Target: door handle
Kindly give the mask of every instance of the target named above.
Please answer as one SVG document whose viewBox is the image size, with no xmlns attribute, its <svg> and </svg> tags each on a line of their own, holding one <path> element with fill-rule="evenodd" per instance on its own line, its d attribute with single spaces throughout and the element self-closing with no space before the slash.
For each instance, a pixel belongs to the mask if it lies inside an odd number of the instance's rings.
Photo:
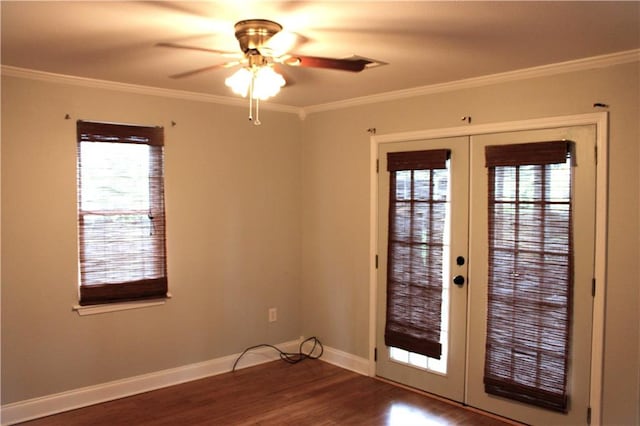
<svg viewBox="0 0 640 426">
<path fill-rule="evenodd" d="M 460 287 L 464 285 L 465 281 L 465 279 L 462 275 L 458 275 L 453 278 L 453 283 L 456 285 L 460 286 Z"/>
</svg>

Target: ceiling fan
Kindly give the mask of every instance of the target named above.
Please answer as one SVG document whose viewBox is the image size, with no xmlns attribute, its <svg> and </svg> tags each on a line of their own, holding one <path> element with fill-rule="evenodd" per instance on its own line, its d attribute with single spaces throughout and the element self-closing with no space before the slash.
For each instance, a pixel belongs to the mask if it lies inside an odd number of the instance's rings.
<svg viewBox="0 0 640 426">
<path fill-rule="evenodd" d="M 360 57 L 341 59 L 300 55 L 286 52 L 291 44 L 292 33 L 282 33 L 283 27 L 279 24 L 273 21 L 262 19 L 241 20 L 235 24 L 235 36 L 239 43 L 242 53 L 233 52 L 197 47 L 187 46 L 171 43 L 158 43 L 159 46 L 203 51 L 232 57 L 241 56 L 238 60 L 189 71 L 169 76 L 173 78 L 182 78 L 208 71 L 221 68 L 227 68 L 242 64 L 258 66 L 275 63 L 293 66 L 331 69 L 355 72 L 359 72 L 372 65 L 380 65 L 380 62 Z"/>
<path fill-rule="evenodd" d="M 206 48 L 187 46 L 171 43 L 158 43 L 157 46 L 204 51 L 235 58 L 231 61 L 173 75 L 169 77 L 178 79 L 217 69 L 226 68 L 242 65 L 241 69 L 225 80 L 225 84 L 235 92 L 245 97 L 249 97 L 250 107 L 249 120 L 253 121 L 253 99 L 256 103 L 256 119 L 253 124 L 260 124 L 258 116 L 259 100 L 264 100 L 276 94 L 285 83 L 284 77 L 274 71 L 273 66 L 277 64 L 301 67 L 320 68 L 354 72 L 360 72 L 366 68 L 385 64 L 381 62 L 355 56 L 344 59 L 310 56 L 306 56 L 288 52 L 294 43 L 296 38 L 295 34 L 284 32 L 281 25 L 273 21 L 262 19 L 241 20 L 235 24 L 235 36 L 239 43 L 241 52 L 232 52 Z"/>
</svg>

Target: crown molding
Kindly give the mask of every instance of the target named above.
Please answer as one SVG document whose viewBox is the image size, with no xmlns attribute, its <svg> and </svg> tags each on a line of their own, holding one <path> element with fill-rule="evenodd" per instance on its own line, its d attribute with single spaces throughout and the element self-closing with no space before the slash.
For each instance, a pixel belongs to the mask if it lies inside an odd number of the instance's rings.
<svg viewBox="0 0 640 426">
<path fill-rule="evenodd" d="M 309 114 L 326 111 L 408 98 L 463 89 L 473 88 L 514 81 L 550 76 L 565 73 L 606 67 L 640 61 L 640 49 L 626 51 L 507 72 L 436 84 L 389 92 L 304 107 L 298 107 L 268 102 L 261 103 L 261 108 L 281 112 L 296 114 L 303 121 Z M 208 94 L 124 83 L 59 74 L 10 66 L 2 65 L 0 69 L 2 75 L 65 84 L 140 94 L 242 107 L 246 106 L 246 99 L 226 97 Z"/>
<path fill-rule="evenodd" d="M 403 90 L 394 91 L 311 106 L 302 108 L 301 117 L 314 113 L 376 103 L 457 90 L 480 87 L 494 84 L 550 76 L 565 73 L 606 67 L 640 61 L 640 49 L 626 51 L 546 65 L 517 70 L 443 83 L 424 86 Z"/>
<path fill-rule="evenodd" d="M 82 77 L 47 72 L 5 65 L 2 65 L 0 74 L 8 76 L 42 81 L 61 84 L 66 84 L 85 87 L 118 91 L 139 94 L 194 101 L 204 102 L 232 106 L 246 107 L 247 103 L 246 99 L 236 98 L 193 92 L 139 85 Z M 297 114 L 300 114 L 300 108 L 269 102 L 265 102 L 260 104 L 261 109 Z"/>
</svg>

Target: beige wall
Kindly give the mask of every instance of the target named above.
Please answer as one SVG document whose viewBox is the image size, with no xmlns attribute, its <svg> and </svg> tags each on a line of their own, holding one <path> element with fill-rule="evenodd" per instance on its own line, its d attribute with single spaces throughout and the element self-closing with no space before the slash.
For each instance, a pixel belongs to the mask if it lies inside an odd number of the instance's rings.
<svg viewBox="0 0 640 426">
<path fill-rule="evenodd" d="M 302 305 L 305 335 L 315 334 L 328 345 L 362 357 L 368 357 L 369 303 L 369 135 L 365 129 L 375 126 L 378 135 L 400 132 L 461 126 L 461 116 L 472 115 L 474 124 L 488 123 L 594 112 L 593 102 L 610 104 L 610 177 L 608 278 L 604 372 L 604 419 L 606 424 L 638 424 L 640 420 L 638 412 L 640 355 L 638 351 L 640 274 L 638 269 L 639 249 L 639 165 L 640 69 L 636 63 L 606 68 L 501 84 L 312 114 L 304 121 L 302 154 L 303 206 Z"/>
<path fill-rule="evenodd" d="M 2 86 L 2 399 L 3 404 L 238 353 L 249 345 L 290 341 L 299 337 L 300 225 L 299 141 L 300 121 L 295 114 L 262 111 L 262 127 L 247 123 L 246 109 L 3 77 Z M 70 310 L 77 300 L 76 164 L 75 123 L 77 119 L 122 122 L 165 126 L 169 288 L 174 297 L 163 306 L 83 317 Z M 278 321 L 269 325 L 267 311 L 269 307 L 278 307 Z"/>
<path fill-rule="evenodd" d="M 261 128 L 246 124 L 245 109 L 4 77 L 2 81 L 2 404 L 228 355 L 255 343 L 288 341 L 302 335 L 317 335 L 326 345 L 366 359 L 369 346 L 369 135 L 365 129 L 376 126 L 378 134 L 459 126 L 462 115 L 471 115 L 475 124 L 593 112 L 593 102 L 610 103 L 610 216 L 604 395 L 604 415 L 606 424 L 637 424 L 640 374 L 639 249 L 640 149 L 638 63 L 310 114 L 302 123 L 292 114 L 264 111 Z M 160 307 L 79 318 L 70 308 L 76 301 L 75 119 L 133 122 L 165 125 L 169 271 L 172 300 Z M 279 307 L 279 321 L 269 326 L 266 313 L 269 306 Z"/>
</svg>

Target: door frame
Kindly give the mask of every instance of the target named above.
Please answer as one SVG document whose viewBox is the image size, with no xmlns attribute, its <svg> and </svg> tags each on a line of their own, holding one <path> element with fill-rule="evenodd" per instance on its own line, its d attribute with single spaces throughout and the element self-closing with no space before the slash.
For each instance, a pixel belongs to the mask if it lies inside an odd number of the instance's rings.
<svg viewBox="0 0 640 426">
<path fill-rule="evenodd" d="M 534 119 L 433 129 L 378 135 L 373 134 L 370 138 L 370 183 L 369 278 L 369 361 L 368 370 L 369 376 L 375 376 L 376 321 L 377 309 L 377 300 L 376 291 L 378 283 L 376 269 L 376 259 L 378 251 L 378 194 L 377 175 L 378 151 L 380 145 L 417 140 L 476 135 L 495 133 L 588 125 L 596 125 L 596 205 L 595 254 L 594 277 L 596 281 L 596 289 L 593 302 L 593 321 L 591 345 L 590 392 L 591 425 L 600 425 L 602 421 L 602 398 L 604 342 L 607 247 L 608 166 L 608 112 L 591 113 Z"/>
</svg>

